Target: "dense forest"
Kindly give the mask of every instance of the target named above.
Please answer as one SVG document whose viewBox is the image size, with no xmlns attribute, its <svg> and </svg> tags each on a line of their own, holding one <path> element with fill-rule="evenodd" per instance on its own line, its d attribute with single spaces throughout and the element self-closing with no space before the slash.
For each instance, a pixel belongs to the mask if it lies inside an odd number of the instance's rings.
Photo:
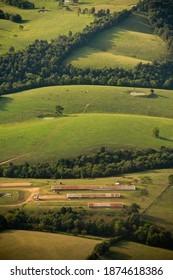
<svg viewBox="0 0 173 280">
<path fill-rule="evenodd" d="M 106 177 L 115 176 L 120 174 L 136 172 L 154 169 L 169 168 L 173 168 L 173 149 L 162 147 L 158 150 L 153 149 L 137 150 L 128 150 L 106 151 L 104 147 L 102 147 L 99 152 L 89 155 L 81 155 L 74 159 L 61 159 L 54 163 L 45 163 L 31 164 L 27 163 L 23 164 L 15 165 L 12 163 L 5 164 L 0 166 L 0 177 L 25 178 L 51 178 L 55 179 L 78 178 L 89 178 Z"/>
<path fill-rule="evenodd" d="M 129 16 L 130 16 L 134 9 L 138 9 L 137 7 L 133 7 L 130 11 L 124 10 L 119 13 L 114 13 L 99 17 L 96 17 L 95 20 L 85 27 L 82 32 L 79 32 L 73 35 L 70 30 L 68 36 L 62 35 L 49 43 L 44 40 L 37 40 L 25 49 L 18 52 L 10 52 L 1 56 L 0 59 L 0 94 L 5 94 L 33 88 L 54 85 L 75 84 L 106 85 L 115 86 L 113 85 L 124 86 L 138 86 L 152 88 L 158 88 L 173 89 L 173 61 L 154 62 L 153 64 L 138 64 L 133 70 L 126 70 L 118 68 L 90 69 L 91 68 L 83 69 L 76 68 L 71 65 L 64 66 L 63 61 L 66 59 L 70 52 L 78 47 L 85 45 L 99 32 L 116 25 Z M 169 32 L 168 40 L 169 46 L 171 46 L 170 41 L 172 37 Z M 171 10 L 167 8 L 168 19 L 169 19 Z M 157 17 L 162 19 L 162 14 L 160 13 Z M 158 26 L 156 30 L 161 30 Z"/>
<path fill-rule="evenodd" d="M 88 235 L 86 234 L 97 236 L 106 237 L 110 238 L 115 237 L 119 240 L 123 239 L 127 240 L 131 240 L 152 246 L 173 249 L 173 241 L 170 232 L 165 231 L 160 228 L 145 222 L 141 218 L 139 212 L 139 205 L 135 203 L 125 208 L 121 213 L 124 217 L 118 217 L 109 219 L 109 221 L 105 221 L 102 219 L 98 220 L 94 220 L 91 214 L 85 210 L 76 211 L 76 210 L 70 207 L 67 208 L 63 207 L 58 211 L 53 211 L 49 210 L 44 212 L 38 216 L 32 214 L 28 214 L 22 209 L 8 210 L 5 215 L 0 215 L 0 230 L 11 229 L 16 229 L 35 230 L 53 232 L 66 232 L 71 233 L 76 235 L 79 234 Z"/>
<path fill-rule="evenodd" d="M 3 2 L 11 6 L 15 6 L 22 9 L 34 9 L 35 7 L 36 6 L 32 3 L 28 1 L 22 0 L 2 0 Z"/>
<path fill-rule="evenodd" d="M 151 24 L 154 28 L 154 32 L 167 42 L 168 46 L 172 52 L 173 50 L 173 1 L 171 0 L 153 0 L 155 1 L 148 0 L 144 0 L 140 2 L 137 4 L 139 10 L 143 11 L 148 12 L 149 18 L 149 20 Z"/>
</svg>

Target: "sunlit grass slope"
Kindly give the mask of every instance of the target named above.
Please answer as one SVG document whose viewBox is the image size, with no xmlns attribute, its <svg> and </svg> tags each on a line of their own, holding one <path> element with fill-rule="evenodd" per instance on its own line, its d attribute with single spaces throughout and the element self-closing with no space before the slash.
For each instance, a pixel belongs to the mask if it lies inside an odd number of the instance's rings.
<svg viewBox="0 0 173 280">
<path fill-rule="evenodd" d="M 117 87 L 99 86 L 54 86 L 24 91 L 19 93 L 1 96 L 0 99 L 0 123 L 22 122 L 28 120 L 36 118 L 38 115 L 43 114 L 54 113 L 56 104 L 64 107 L 64 114 L 95 113 L 113 113 L 134 114 L 155 116 L 173 118 L 173 91 L 159 89 L 155 89 L 155 97 L 151 98 L 135 97 L 130 95 L 129 92 L 135 90 L 147 93 L 151 90 L 150 89 Z"/>
<path fill-rule="evenodd" d="M 149 147 L 158 148 L 161 146 L 166 146 L 173 147 L 173 120 L 170 119 L 132 115 L 112 114 L 78 114 L 69 116 L 52 119 L 41 119 L 19 123 L 14 123 L 1 125 L 0 130 L 0 142 L 2 143 L 0 149 L 1 161 L 19 156 L 23 154 L 30 153 L 30 154 L 20 160 L 22 161 L 39 162 L 55 160 L 63 157 L 68 158 L 98 150 L 101 146 L 105 146 L 108 148 L 116 148 L 125 147 L 132 148 L 136 147 L 141 148 L 145 148 Z M 152 132 L 155 127 L 160 128 L 160 138 L 154 138 Z"/>
<path fill-rule="evenodd" d="M 117 26 L 102 32 L 98 35 L 86 46 L 79 49 L 75 50 L 67 60 L 69 62 L 76 66 L 81 67 L 103 68 L 104 67 L 117 67 L 131 68 L 140 62 L 147 63 L 151 62 L 158 59 L 165 57 L 167 54 L 167 49 L 166 45 L 162 39 L 155 35 L 153 33 L 152 27 L 151 27 L 147 18 L 147 14 L 140 12 L 136 12 Z"/>
<path fill-rule="evenodd" d="M 92 252 L 96 244 L 101 241 L 65 235 L 39 232 L 25 231 L 20 230 L 18 231 L 10 231 L 4 232 L 0 234 L 0 259 L 3 260 L 50 260 L 79 260 L 86 259 L 88 255 Z"/>
<path fill-rule="evenodd" d="M 70 11 L 64 9 L 60 10 L 58 8 L 58 2 L 52 0 L 50 1 L 33 1 L 36 5 L 36 9 L 32 10 L 25 10 L 10 6 L 6 5 L 0 1 L 0 7 L 4 12 L 8 12 L 14 14 L 21 14 L 23 21 L 21 24 L 24 27 L 22 31 L 19 27 L 20 24 L 8 20 L 0 20 L 0 54 L 7 52 L 11 46 L 14 46 L 15 50 L 24 49 L 28 44 L 32 43 L 36 39 L 43 39 L 49 41 L 56 38 L 62 34 L 67 34 L 71 30 L 73 33 L 81 31 L 88 24 L 93 20 L 92 16 L 84 15 L 78 16 L 75 8 Z M 39 12 L 39 8 L 42 8 L 43 6 L 49 11 L 42 13 Z"/>
<path fill-rule="evenodd" d="M 134 242 L 127 241 L 123 241 L 110 248 L 110 252 L 106 255 L 104 259 L 111 260 L 173 260 L 173 251 L 154 247 L 149 246 L 141 244 Z"/>
</svg>

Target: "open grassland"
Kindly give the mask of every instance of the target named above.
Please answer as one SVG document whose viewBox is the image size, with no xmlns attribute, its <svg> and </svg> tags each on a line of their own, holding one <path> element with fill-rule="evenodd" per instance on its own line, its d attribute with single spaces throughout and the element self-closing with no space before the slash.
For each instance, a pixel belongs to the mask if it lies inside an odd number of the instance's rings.
<svg viewBox="0 0 173 280">
<path fill-rule="evenodd" d="M 104 256 L 105 261 L 106 260 L 173 260 L 173 251 L 165 249 L 158 248 L 145 245 L 134 242 L 127 241 L 123 241 L 118 243 L 110 248 L 110 252 Z"/>
<path fill-rule="evenodd" d="M 2 144 L 0 150 L 1 158 L 1 162 L 13 158 L 26 154 L 27 155 L 19 159 L 20 162 L 46 162 L 63 158 L 68 158 L 98 150 L 101 146 L 105 146 L 109 149 L 113 149 L 122 147 L 135 148 L 133 147 L 144 148 L 150 147 L 154 148 L 158 148 L 161 146 L 173 147 L 173 120 L 171 119 L 132 115 L 114 114 L 78 114 L 65 117 L 50 119 L 41 119 L 19 123 L 3 124 L 0 128 L 0 140 Z M 155 127 L 160 128 L 160 138 L 153 138 L 152 132 Z"/>
<path fill-rule="evenodd" d="M 173 214 L 172 216 L 173 210 L 173 187 L 171 186 L 150 206 L 145 213 L 144 218 L 149 221 L 152 222 L 154 222 L 156 225 L 161 226 L 167 228 L 167 230 L 173 232 Z"/>
<path fill-rule="evenodd" d="M 43 39 L 49 41 L 52 39 L 56 39 L 59 35 L 65 34 L 67 35 L 70 30 L 74 33 L 81 31 L 88 24 L 93 20 L 93 17 L 89 15 L 84 15 L 78 16 L 76 9 L 72 9 L 72 11 L 68 11 L 64 9 L 60 10 L 58 8 L 58 2 L 51 0 L 53 1 L 34 1 L 38 9 L 30 10 L 24 10 L 14 7 L 6 5 L 0 1 L 0 7 L 3 11 L 8 12 L 14 14 L 19 14 L 22 16 L 23 22 L 19 24 L 8 20 L 4 20 L 0 19 L 0 36 L 1 40 L 0 45 L 0 54 L 7 52 L 12 45 L 16 50 L 25 48 L 28 44 L 32 43 L 35 39 Z M 39 8 L 44 7 L 49 10 L 44 13 L 39 13 Z M 24 26 L 23 30 L 19 29 L 19 25 Z"/>
<path fill-rule="evenodd" d="M 60 105 L 64 107 L 64 114 L 95 113 L 115 113 L 144 115 L 173 118 L 173 91 L 155 89 L 155 97 L 151 98 L 135 97 L 130 95 L 129 93 L 134 90 L 146 93 L 149 93 L 150 89 L 136 88 L 136 89 L 125 87 L 94 86 L 88 86 L 55 86 L 36 89 L 25 91 L 19 93 L 1 96 L 0 99 L 0 122 L 1 124 L 5 123 L 20 122 L 33 119 L 42 114 L 54 114 L 56 105 Z"/>
<path fill-rule="evenodd" d="M 155 35 L 153 33 L 152 27 L 151 27 L 147 18 L 147 14 L 139 12 L 136 12 L 117 26 L 100 33 L 99 35 L 95 36 L 93 40 L 86 46 L 76 50 L 70 55 L 66 62 L 69 62 L 78 67 L 90 67 L 94 68 L 113 67 L 123 67 L 127 69 L 133 67 L 140 62 L 146 63 L 154 61 L 167 56 L 167 49 L 166 45 L 162 39 Z"/>
<path fill-rule="evenodd" d="M 67 235 L 57 234 L 38 232 L 24 231 L 20 230 L 18 231 L 8 231 L 0 233 L 0 260 L 29 260 L 27 259 L 35 260 L 79 260 L 86 259 L 88 255 L 92 252 L 96 244 L 101 241 L 71 236 Z"/>
<path fill-rule="evenodd" d="M 0 1 L 0 8 L 5 12 L 15 14 L 19 14 L 22 16 L 23 22 L 19 24 L 8 20 L 4 20 L 0 19 L 0 36 L 1 40 L 0 45 L 0 54 L 7 52 L 11 46 L 14 46 L 15 50 L 24 49 L 28 44 L 32 43 L 36 39 L 43 39 L 49 41 L 56 38 L 61 34 L 67 34 L 70 30 L 74 33 L 80 31 L 94 19 L 91 15 L 82 15 L 78 16 L 77 9 L 78 11 L 78 6 L 70 6 L 67 4 L 64 5 L 70 7 L 70 11 L 67 11 L 66 8 L 60 9 L 58 7 L 58 2 L 54 0 L 47 0 L 49 1 L 41 0 L 35 0 L 31 1 L 36 5 L 36 9 L 32 10 L 25 10 L 17 8 L 18 7 L 9 6 Z M 112 11 L 119 11 L 125 8 L 131 8 L 130 4 L 133 4 L 137 2 L 137 0 L 132 1 L 130 0 L 121 0 L 117 2 L 116 0 L 101 1 L 94 0 L 96 1 L 84 1 L 79 5 L 80 9 L 89 8 L 95 6 L 96 10 L 101 9 L 109 9 Z M 43 13 L 38 12 L 43 6 L 47 11 Z M 23 30 L 19 29 L 19 25 L 24 26 Z"/>
<path fill-rule="evenodd" d="M 128 9 L 132 7 L 132 6 L 138 2 L 138 0 L 105 0 L 88 0 L 86 1 L 79 1 L 81 9 L 82 8 L 89 8 L 94 6 L 97 9 L 95 10 L 106 9 L 110 9 L 112 11 L 120 11 L 124 9 Z"/>
</svg>

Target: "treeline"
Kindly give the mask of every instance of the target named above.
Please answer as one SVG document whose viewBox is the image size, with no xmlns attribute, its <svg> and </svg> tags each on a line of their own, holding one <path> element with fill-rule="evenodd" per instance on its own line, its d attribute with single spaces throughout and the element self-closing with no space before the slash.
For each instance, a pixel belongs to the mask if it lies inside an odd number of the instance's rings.
<svg viewBox="0 0 173 280">
<path fill-rule="evenodd" d="M 10 20 L 14 22 L 19 23 L 22 21 L 22 17 L 18 14 L 11 14 L 7 12 L 4 12 L 4 11 L 0 9 L 0 19 Z"/>
<path fill-rule="evenodd" d="M 60 36 L 56 40 L 52 40 L 51 43 L 41 40 L 42 41 L 37 40 L 32 44 L 28 46 L 25 50 L 17 52 L 4 54 L 0 58 L 0 94 L 14 92 L 20 90 L 49 85 L 57 85 L 65 83 L 66 71 L 66 67 L 61 66 L 63 60 L 67 57 L 69 53 L 77 47 L 85 45 L 97 34 L 101 31 L 114 25 L 117 24 L 131 14 L 131 11 L 125 10 L 119 13 L 114 13 L 100 18 L 96 18 L 90 25 L 85 27 L 81 33 L 79 32 L 73 35 L 71 31 L 70 31 L 68 36 L 64 35 Z M 71 72 L 71 78 L 74 78 L 74 74 Z M 88 73 L 88 79 L 90 74 Z"/>
<path fill-rule="evenodd" d="M 154 32 L 158 35 L 164 40 L 166 41 L 170 50 L 173 51 L 173 1 L 171 0 L 157 0 L 153 1 L 149 0 L 143 0 L 137 4 L 137 6 L 139 10 L 148 12 L 149 16 L 149 20 L 151 24 L 154 28 Z"/>
<path fill-rule="evenodd" d="M 130 240 L 142 243 L 147 245 L 165 248 L 173 249 L 173 240 L 170 233 L 160 228 L 145 222 L 141 220 L 139 213 L 139 206 L 135 203 L 128 207 L 124 210 L 124 214 L 125 218 L 114 218 L 106 221 L 102 219 L 98 220 L 91 220 L 89 214 L 84 210 L 79 212 L 75 210 L 70 207 L 63 207 L 58 211 L 46 211 L 38 216 L 27 214 L 23 209 L 8 210 L 5 215 L 0 215 L 0 230 L 9 229 L 15 229 L 32 230 L 54 232 L 66 232 L 74 234 L 91 235 L 112 238 L 112 237 L 120 239 Z"/>
<path fill-rule="evenodd" d="M 1 1 L 11 6 L 15 6 L 22 9 L 34 9 L 35 7 L 36 6 L 32 3 L 28 1 L 22 0 L 3 0 Z"/>
<path fill-rule="evenodd" d="M 114 176 L 126 173 L 138 172 L 147 170 L 167 168 L 173 168 L 173 149 L 162 147 L 158 150 L 153 149 L 137 150 L 128 150 L 106 151 L 104 147 L 102 147 L 99 152 L 89 155 L 81 155 L 74 159 L 61 159 L 54 163 L 46 163 L 30 164 L 28 163 L 17 165 L 10 163 L 0 166 L 0 177 L 23 178 L 40 178 L 51 179 L 84 178 L 88 178 L 107 177 Z"/>
</svg>

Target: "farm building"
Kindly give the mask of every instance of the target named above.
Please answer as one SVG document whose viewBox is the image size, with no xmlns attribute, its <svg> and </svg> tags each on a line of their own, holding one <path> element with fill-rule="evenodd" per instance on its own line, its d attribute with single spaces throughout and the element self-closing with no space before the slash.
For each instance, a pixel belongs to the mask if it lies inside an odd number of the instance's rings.
<svg viewBox="0 0 173 280">
<path fill-rule="evenodd" d="M 77 198 L 79 199 L 83 199 L 87 198 L 91 199 L 96 198 L 119 198 L 122 196 L 119 194 L 112 194 L 106 193 L 108 194 L 68 194 L 65 196 L 69 199 Z"/>
<path fill-rule="evenodd" d="M 136 187 L 134 185 L 126 186 L 119 185 L 113 186 L 65 186 L 59 185 L 61 186 L 53 186 L 52 185 L 51 190 L 55 192 L 60 191 L 75 191 L 73 190 L 77 191 L 80 190 L 78 191 L 84 190 L 84 191 L 88 190 L 92 191 L 101 190 L 136 190 Z"/>
<path fill-rule="evenodd" d="M 123 208 L 124 206 L 124 204 L 122 203 L 89 203 L 88 206 L 90 208 Z"/>
<path fill-rule="evenodd" d="M 114 188 L 116 190 L 136 190 L 136 186 L 134 185 L 115 185 Z"/>
</svg>

